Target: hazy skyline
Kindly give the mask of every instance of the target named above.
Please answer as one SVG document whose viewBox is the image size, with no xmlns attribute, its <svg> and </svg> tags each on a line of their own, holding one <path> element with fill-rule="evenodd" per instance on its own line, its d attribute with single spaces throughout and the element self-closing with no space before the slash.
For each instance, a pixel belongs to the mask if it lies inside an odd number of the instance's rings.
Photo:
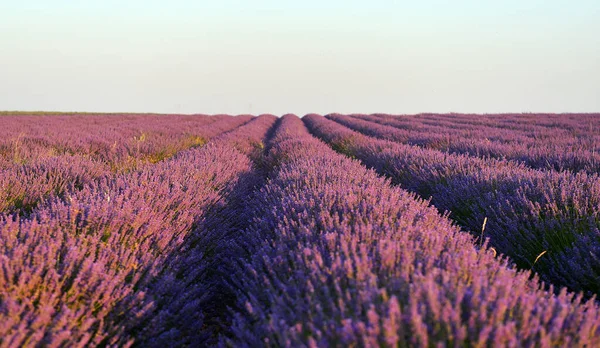
<svg viewBox="0 0 600 348">
<path fill-rule="evenodd" d="M 440 112 L 490 113 L 499 112 L 600 112 L 600 1 L 507 1 L 485 4 L 481 1 L 424 1 L 417 3 L 398 1 L 305 1 L 301 2 L 265 1 L 90 1 L 77 3 L 65 0 L 12 2 L 0 0 L 0 110 L 33 110 L 198 113 L 290 113 L 371 112 L 403 113 Z"/>
</svg>

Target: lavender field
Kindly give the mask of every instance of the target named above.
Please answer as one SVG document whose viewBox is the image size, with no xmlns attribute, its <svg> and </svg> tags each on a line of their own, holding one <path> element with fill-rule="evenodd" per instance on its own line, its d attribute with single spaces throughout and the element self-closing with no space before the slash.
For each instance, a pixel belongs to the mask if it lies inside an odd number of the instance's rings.
<svg viewBox="0 0 600 348">
<path fill-rule="evenodd" d="M 83 347 L 88 346 L 151 347 L 192 346 L 255 347 L 600 347 L 600 114 L 422 114 L 409 116 L 340 114 L 277 117 L 273 115 L 23 114 L 0 114 L 0 347 Z"/>
</svg>

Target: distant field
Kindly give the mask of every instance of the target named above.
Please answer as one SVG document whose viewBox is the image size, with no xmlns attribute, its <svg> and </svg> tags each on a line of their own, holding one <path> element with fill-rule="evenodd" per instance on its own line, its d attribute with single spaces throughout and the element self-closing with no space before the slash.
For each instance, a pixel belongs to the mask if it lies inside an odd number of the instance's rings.
<svg viewBox="0 0 600 348">
<path fill-rule="evenodd" d="M 337 346 L 360 347 L 385 346 L 545 347 L 556 346 L 600 346 L 600 153 L 600 114 L 504 114 L 500 115 L 430 114 L 392 116 L 383 114 L 258 116 L 0 112 L 0 347 L 43 346 Z"/>
</svg>

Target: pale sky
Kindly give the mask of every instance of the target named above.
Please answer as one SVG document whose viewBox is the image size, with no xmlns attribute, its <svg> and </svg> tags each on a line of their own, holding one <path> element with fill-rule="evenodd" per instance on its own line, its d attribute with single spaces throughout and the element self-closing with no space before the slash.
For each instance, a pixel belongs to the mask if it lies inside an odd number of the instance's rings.
<svg viewBox="0 0 600 348">
<path fill-rule="evenodd" d="M 316 113 L 520 112 L 600 112 L 600 1 L 504 0 L 445 1 L 265 0 L 240 1 L 228 0 L 202 1 L 111 0 L 95 1 L 56 0 L 0 0 L 0 110 L 15 110 L 257 114 Z"/>
</svg>

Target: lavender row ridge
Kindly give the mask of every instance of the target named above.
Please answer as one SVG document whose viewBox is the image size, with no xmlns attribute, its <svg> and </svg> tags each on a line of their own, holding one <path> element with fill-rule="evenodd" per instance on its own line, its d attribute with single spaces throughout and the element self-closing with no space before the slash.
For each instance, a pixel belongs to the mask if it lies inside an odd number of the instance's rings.
<svg viewBox="0 0 600 348">
<path fill-rule="evenodd" d="M 490 238 L 490 245 L 500 252 L 508 256 L 521 268 L 532 269 L 544 280 L 559 287 L 565 286 L 574 291 L 584 291 L 588 297 L 600 293 L 600 259 L 592 257 L 600 252 L 600 180 L 593 174 L 533 170 L 511 162 L 449 154 L 438 151 L 368 137 L 333 121 L 317 115 L 307 115 L 304 119 L 311 132 L 326 141 L 337 150 L 358 158 L 364 163 L 391 178 L 393 182 L 431 201 L 440 211 L 449 211 L 453 219 L 466 229 L 481 237 L 482 224 L 487 221 L 483 237 Z"/>
<path fill-rule="evenodd" d="M 155 137 L 150 136 L 133 141 L 145 145 L 129 152 L 127 142 L 133 139 L 130 135 L 136 133 L 130 128 L 114 130 L 108 137 L 99 130 L 107 128 L 115 122 L 110 118 L 97 120 L 99 129 L 92 128 L 93 133 L 82 139 L 73 140 L 69 133 L 64 134 L 62 139 L 57 131 L 62 124 L 54 124 L 49 135 L 41 138 L 40 130 L 33 128 L 28 135 L 19 139 L 19 146 L 13 145 L 12 151 L 16 147 L 28 158 L 27 163 L 19 163 L 11 162 L 0 169 L 0 212 L 9 213 L 29 214 L 40 201 L 64 194 L 75 189 L 80 189 L 86 184 L 103 177 L 125 172 L 164 160 L 186 149 L 203 145 L 208 141 L 218 135 L 241 125 L 252 119 L 248 116 L 236 117 L 197 117 L 198 121 L 183 122 L 178 126 L 162 129 L 163 123 L 147 126 L 155 133 L 161 133 Z M 45 149 L 60 145 L 71 150 L 61 153 L 39 149 L 34 144 L 40 144 Z M 129 127 L 137 127 L 134 131 L 139 132 L 146 124 L 145 118 L 136 118 Z M 27 124 L 25 119 L 14 125 L 7 122 L 8 131 L 18 131 L 17 126 Z M 107 147 L 100 152 L 98 141 L 103 141 Z M 116 148 L 108 145 L 119 140 L 121 145 Z M 178 121 L 165 116 L 165 121 Z M 4 144 L 14 141 L 9 137 Z"/>
<path fill-rule="evenodd" d="M 353 129 L 375 137 L 424 147 L 457 154 L 466 154 L 474 156 L 511 160 L 523 163 L 534 169 L 566 170 L 575 172 L 582 171 L 592 174 L 600 173 L 600 136 L 595 132 L 587 130 L 598 121 L 590 117 L 589 126 L 579 129 L 539 126 L 530 130 L 518 128 L 513 122 L 511 128 L 500 128 L 477 125 L 473 126 L 446 118 L 429 121 L 411 117 L 400 117 L 368 115 L 355 115 L 349 116 L 333 114 L 329 117 Z"/>
<path fill-rule="evenodd" d="M 268 157 L 272 167 L 267 183 L 249 204 L 254 213 L 252 223 L 240 239 L 246 251 L 241 259 L 232 287 L 238 289 L 238 309 L 230 334 L 221 338 L 221 344 L 232 346 L 431 346 L 439 345 L 513 346 L 594 345 L 600 343 L 599 310 L 594 301 L 584 302 L 563 290 L 557 295 L 544 289 L 526 272 L 518 272 L 485 248 L 478 248 L 469 234 L 462 232 L 426 202 L 397 187 L 356 161 L 336 153 L 325 144 L 312 137 L 296 116 L 284 116 L 274 136 Z"/>
<path fill-rule="evenodd" d="M 4 215 L 0 224 L 0 299 L 0 346 L 45 345 L 112 345 L 127 346 L 136 341 L 142 342 L 150 337 L 177 336 L 177 332 L 192 333 L 189 338 L 203 338 L 212 334 L 200 330 L 207 319 L 202 309 L 211 296 L 188 302 L 194 308 L 187 332 L 184 326 L 174 327 L 160 324 L 166 322 L 182 323 L 183 313 L 173 318 L 174 309 L 178 304 L 173 297 L 184 298 L 188 292 L 210 294 L 212 284 L 203 283 L 203 275 L 212 265 L 209 255 L 219 240 L 218 229 L 209 233 L 206 224 L 214 211 L 227 204 L 228 198 L 254 170 L 251 160 L 230 142 L 215 139 L 215 143 L 185 151 L 167 160 L 132 172 L 104 178 L 65 195 L 64 199 L 52 199 L 34 209 L 30 217 L 22 218 Z M 254 120 L 232 132 L 232 136 L 260 142 L 275 120 L 267 116 Z M 142 322 L 147 327 L 161 330 L 140 330 Z M 185 268 L 191 262 L 196 268 Z M 165 288 L 173 291 L 164 294 Z"/>
</svg>

